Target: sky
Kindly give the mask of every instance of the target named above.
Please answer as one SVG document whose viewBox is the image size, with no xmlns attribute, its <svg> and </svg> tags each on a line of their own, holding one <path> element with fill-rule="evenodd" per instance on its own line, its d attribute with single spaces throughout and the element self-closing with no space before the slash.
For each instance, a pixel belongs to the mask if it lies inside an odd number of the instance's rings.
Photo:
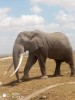
<svg viewBox="0 0 75 100">
<path fill-rule="evenodd" d="M 12 54 L 12 53 L 14 42 L 16 38 L 19 33 L 19 32 L 29 30 L 35 30 L 37 29 L 41 31 L 50 32 L 48 33 L 55 32 L 63 32 L 69 39 L 72 45 L 74 51 L 75 49 L 75 0 L 0 0 L 0 54 Z"/>
</svg>

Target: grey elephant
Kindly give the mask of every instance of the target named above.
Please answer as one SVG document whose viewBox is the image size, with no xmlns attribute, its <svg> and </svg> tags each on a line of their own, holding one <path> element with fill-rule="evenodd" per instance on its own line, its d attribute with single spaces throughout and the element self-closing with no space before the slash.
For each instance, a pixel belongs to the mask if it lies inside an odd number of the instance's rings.
<svg viewBox="0 0 75 100">
<path fill-rule="evenodd" d="M 29 78 L 29 72 L 31 68 L 36 62 L 38 60 L 40 67 L 40 68 L 42 75 L 43 78 L 47 76 L 46 73 L 45 65 L 46 61 L 47 58 L 54 59 L 56 63 L 56 68 L 54 74 L 54 76 L 59 76 L 60 74 L 60 67 L 62 62 L 65 62 L 69 64 L 71 71 L 71 76 L 75 75 L 74 66 L 73 56 L 72 49 L 71 45 L 68 38 L 62 33 L 58 32 L 52 33 L 48 33 L 42 32 L 38 30 L 34 30 L 36 31 L 26 31 L 22 32 L 19 34 L 18 35 L 13 48 L 13 59 L 14 67 L 15 71 L 14 72 L 11 76 L 15 74 L 16 72 L 16 77 L 18 82 L 20 81 L 19 76 L 19 68 L 21 64 L 23 56 L 23 53 L 28 50 L 29 52 L 28 60 L 27 61 L 26 65 L 24 69 L 24 75 L 22 79 L 24 80 Z M 5 75 L 7 73 L 6 71 Z"/>
</svg>

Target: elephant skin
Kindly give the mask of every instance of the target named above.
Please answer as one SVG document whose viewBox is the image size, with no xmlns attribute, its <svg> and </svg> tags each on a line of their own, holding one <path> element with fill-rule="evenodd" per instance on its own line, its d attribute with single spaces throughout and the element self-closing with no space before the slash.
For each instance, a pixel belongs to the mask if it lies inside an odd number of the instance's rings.
<svg viewBox="0 0 75 100">
<path fill-rule="evenodd" d="M 60 74 L 60 67 L 62 62 L 65 62 L 69 64 L 71 71 L 71 76 L 75 75 L 74 68 L 73 54 L 71 45 L 68 38 L 67 37 L 67 36 L 62 33 L 59 32 L 51 33 L 42 32 L 38 30 L 34 30 L 36 31 L 28 31 L 20 32 L 17 37 L 15 41 L 15 43 L 13 49 L 13 56 L 14 68 L 15 70 L 19 62 L 19 56 L 22 52 L 23 53 L 28 50 L 29 52 L 28 61 L 27 59 L 26 65 L 24 69 L 24 77 L 23 75 L 22 80 L 30 79 L 29 78 L 29 72 L 31 68 L 36 62 L 38 60 L 40 68 L 42 75 L 42 77 L 46 76 L 46 71 L 45 66 L 46 60 L 47 58 L 54 59 L 56 63 L 56 67 L 55 69 L 54 76 L 59 76 Z M 17 71 L 16 74 L 17 81 L 19 81 L 19 71 Z"/>
</svg>

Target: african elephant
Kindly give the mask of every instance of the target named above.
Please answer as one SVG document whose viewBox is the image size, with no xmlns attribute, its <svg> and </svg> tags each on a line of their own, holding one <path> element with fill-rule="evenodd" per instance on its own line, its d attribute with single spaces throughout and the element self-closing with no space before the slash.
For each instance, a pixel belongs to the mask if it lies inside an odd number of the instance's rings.
<svg viewBox="0 0 75 100">
<path fill-rule="evenodd" d="M 71 76 L 75 75 L 74 68 L 74 64 L 73 57 L 72 48 L 68 38 L 62 33 L 59 32 L 51 33 L 42 32 L 38 30 L 34 30 L 36 31 L 26 31 L 22 32 L 19 34 L 18 35 L 15 42 L 13 49 L 13 59 L 14 67 L 15 71 L 14 72 L 11 76 L 15 74 L 16 72 L 16 77 L 18 82 L 20 81 L 19 78 L 19 72 L 18 70 L 22 61 L 23 55 L 24 52 L 28 50 L 29 52 L 28 60 L 27 61 L 26 65 L 24 69 L 24 75 L 22 79 L 25 80 L 23 79 L 28 79 L 29 77 L 29 72 L 31 68 L 36 62 L 38 60 L 40 66 L 41 74 L 42 72 L 42 77 L 45 77 L 46 75 L 46 71 L 45 66 L 46 60 L 47 58 L 54 59 L 56 63 L 56 68 L 54 74 L 54 76 L 56 76 L 60 75 L 60 66 L 62 62 L 65 62 L 69 64 L 71 71 Z"/>
</svg>

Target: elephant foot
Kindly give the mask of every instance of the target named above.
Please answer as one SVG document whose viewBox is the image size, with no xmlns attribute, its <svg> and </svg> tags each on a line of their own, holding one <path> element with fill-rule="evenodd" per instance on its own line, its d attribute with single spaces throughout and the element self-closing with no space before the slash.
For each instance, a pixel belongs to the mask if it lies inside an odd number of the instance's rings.
<svg viewBox="0 0 75 100">
<path fill-rule="evenodd" d="M 75 74 L 72 74 L 69 76 L 74 77 L 75 77 Z"/>
<path fill-rule="evenodd" d="M 29 75 L 25 75 L 22 77 L 22 81 L 28 81 L 29 79 Z"/>
<path fill-rule="evenodd" d="M 73 70 L 72 72 L 71 70 L 71 75 L 69 76 L 74 77 L 75 77 L 75 70 Z"/>
<path fill-rule="evenodd" d="M 48 79 L 48 76 L 46 75 L 44 76 L 42 76 L 41 79 Z"/>
<path fill-rule="evenodd" d="M 53 77 L 59 77 L 64 75 L 58 74 L 53 74 Z"/>
<path fill-rule="evenodd" d="M 21 83 L 23 81 L 21 80 L 17 80 L 16 83 Z"/>
</svg>

